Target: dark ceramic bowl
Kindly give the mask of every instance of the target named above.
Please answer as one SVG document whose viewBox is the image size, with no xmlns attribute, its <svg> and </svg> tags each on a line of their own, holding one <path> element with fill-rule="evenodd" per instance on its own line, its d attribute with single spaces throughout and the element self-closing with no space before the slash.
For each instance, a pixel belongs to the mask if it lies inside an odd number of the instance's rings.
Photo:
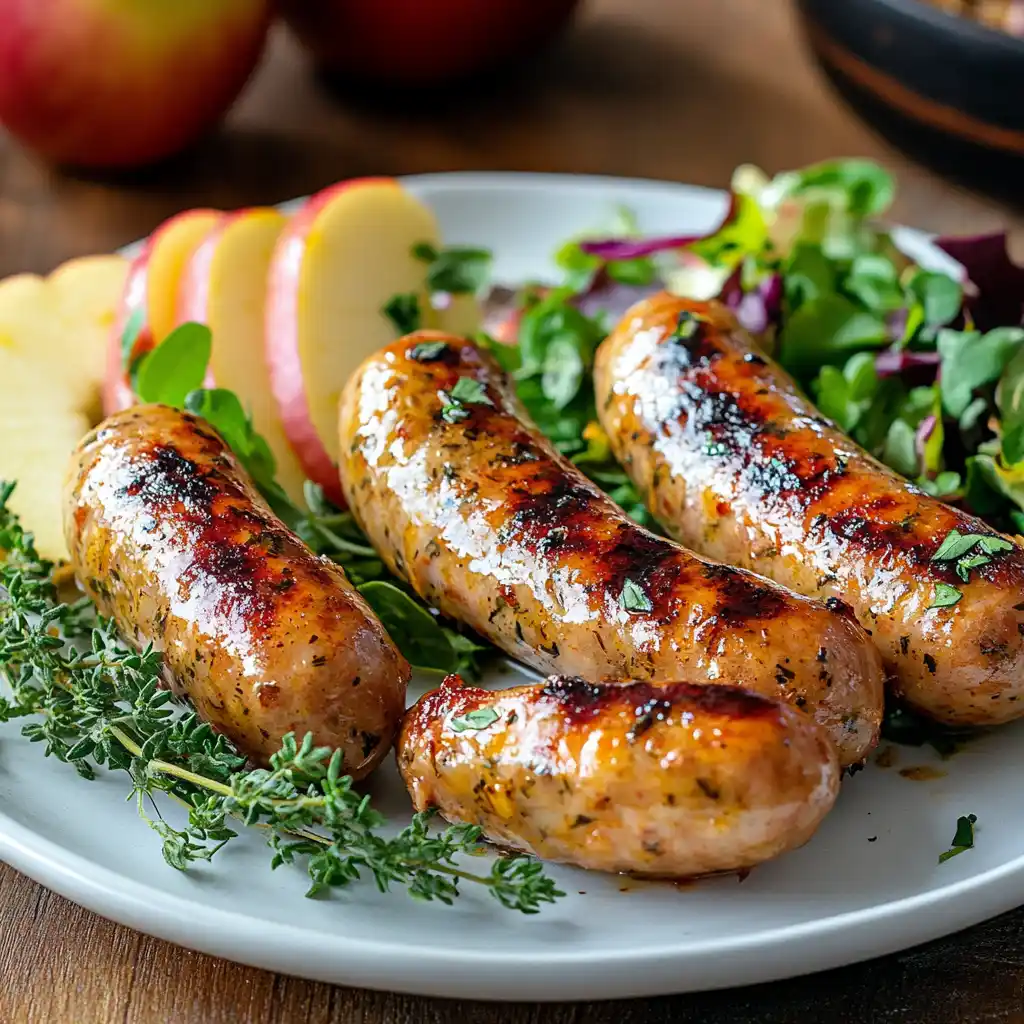
<svg viewBox="0 0 1024 1024">
<path fill-rule="evenodd" d="M 995 176 L 1024 196 L 1024 64 L 1024 40 L 946 12 L 919 0 L 797 0 L 807 38 L 818 60 L 850 101 L 894 141 L 964 177 Z"/>
</svg>

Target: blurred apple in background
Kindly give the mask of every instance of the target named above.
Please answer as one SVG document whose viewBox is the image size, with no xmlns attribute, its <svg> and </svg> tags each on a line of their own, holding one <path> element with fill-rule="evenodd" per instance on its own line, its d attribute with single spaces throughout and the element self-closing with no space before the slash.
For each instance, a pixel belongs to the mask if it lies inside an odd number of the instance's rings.
<svg viewBox="0 0 1024 1024">
<path fill-rule="evenodd" d="M 460 78 L 527 54 L 564 28 L 580 0 L 281 0 L 280 7 L 288 22 L 325 71 L 350 78 L 364 78 L 395 85 L 433 85 Z"/>
<path fill-rule="evenodd" d="M 239 94 L 262 54 L 271 17 L 271 0 L 0 0 L 0 122 L 26 145 L 52 161 L 89 168 L 128 168 L 150 163 L 177 152 L 212 127 Z"/>
</svg>

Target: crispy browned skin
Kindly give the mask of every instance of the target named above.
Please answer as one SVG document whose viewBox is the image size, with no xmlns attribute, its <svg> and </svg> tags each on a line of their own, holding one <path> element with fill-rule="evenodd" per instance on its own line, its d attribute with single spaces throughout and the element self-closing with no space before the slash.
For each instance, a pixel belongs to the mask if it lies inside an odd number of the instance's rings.
<svg viewBox="0 0 1024 1024">
<path fill-rule="evenodd" d="M 833 745 L 819 726 L 795 709 L 734 687 L 680 683 L 588 683 L 578 678 L 553 676 L 542 683 L 495 692 L 467 687 L 454 675 L 407 713 L 397 743 L 398 763 L 417 810 L 435 807 L 450 821 L 478 824 L 491 841 L 546 858 L 599 870 L 679 878 L 750 867 L 804 844 L 836 800 L 841 775 Z"/>
<path fill-rule="evenodd" d="M 726 681 L 803 706 L 827 727 L 839 747 L 843 765 L 860 761 L 876 740 L 882 708 L 881 660 L 851 615 L 834 612 L 743 571 L 705 561 L 670 541 L 643 530 L 561 456 L 525 417 L 510 383 L 492 359 L 469 341 L 423 331 L 395 343 L 368 359 L 350 380 L 342 397 L 340 420 L 343 486 L 348 504 L 388 566 L 429 603 L 480 632 L 515 657 L 539 669 L 601 679 Z M 450 393 L 460 377 L 482 384 L 486 401 L 464 405 L 454 423 L 442 417 L 442 394 Z M 440 355 L 427 361 L 410 356 L 420 342 L 444 340 Z M 621 604 L 628 580 L 634 599 L 631 610 Z"/>
<path fill-rule="evenodd" d="M 803 594 L 848 601 L 878 646 L 898 692 L 919 710 L 949 724 L 996 724 L 1024 713 L 1024 551 L 1017 547 L 970 571 L 968 583 L 958 577 L 954 563 L 930 560 L 951 530 L 999 537 L 982 521 L 931 498 L 866 454 L 817 412 L 786 373 L 762 354 L 721 305 L 687 301 L 663 294 L 635 305 L 599 350 L 595 375 L 601 419 L 616 454 L 644 496 L 653 514 L 674 537 L 707 555 L 756 570 Z M 963 598 L 952 607 L 931 608 L 939 582 L 960 588 Z M 697 317 L 688 339 L 672 338 L 681 314 Z"/>
<path fill-rule="evenodd" d="M 140 647 L 150 642 L 163 651 L 168 681 L 188 694 L 200 715 L 233 740 L 244 753 L 264 763 L 288 732 L 315 734 L 316 743 L 343 750 L 345 771 L 359 778 L 371 771 L 389 749 L 403 708 L 409 668 L 374 615 L 337 566 L 312 554 L 271 512 L 219 436 L 200 419 L 164 406 L 143 406 L 111 416 L 80 443 L 69 468 L 65 492 L 65 532 L 76 576 L 104 615 L 112 616 L 125 636 Z"/>
</svg>

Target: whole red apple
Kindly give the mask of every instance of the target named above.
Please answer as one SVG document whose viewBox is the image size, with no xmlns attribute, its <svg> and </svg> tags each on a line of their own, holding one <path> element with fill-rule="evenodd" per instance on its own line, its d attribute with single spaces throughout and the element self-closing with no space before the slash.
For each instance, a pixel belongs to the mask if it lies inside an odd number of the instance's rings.
<svg viewBox="0 0 1024 1024">
<path fill-rule="evenodd" d="M 262 54 L 271 15 L 271 0 L 0 0 L 0 122 L 27 146 L 55 162 L 93 168 L 137 167 L 173 154 L 203 134 L 222 116 L 244 86 Z"/>
<path fill-rule="evenodd" d="M 288 23 L 325 69 L 349 77 L 360 77 L 393 84 L 436 84 L 466 76 L 528 52 L 558 32 L 567 23 L 579 0 L 281 0 L 280 6 Z"/>
</svg>

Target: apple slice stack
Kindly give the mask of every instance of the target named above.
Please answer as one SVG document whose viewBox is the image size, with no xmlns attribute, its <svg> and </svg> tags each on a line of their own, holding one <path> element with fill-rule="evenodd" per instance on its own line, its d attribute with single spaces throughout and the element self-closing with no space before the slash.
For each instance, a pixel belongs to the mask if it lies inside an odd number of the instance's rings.
<svg viewBox="0 0 1024 1024">
<path fill-rule="evenodd" d="M 175 217 L 153 233 L 130 271 L 109 348 L 104 407 L 107 414 L 135 402 L 125 365 L 163 339 L 175 325 L 192 320 L 209 324 L 214 338 L 208 384 L 236 392 L 275 454 L 280 482 L 294 499 L 301 498 L 302 481 L 308 478 L 319 484 L 331 500 L 343 505 L 338 476 L 337 403 L 344 383 L 364 358 L 393 339 L 397 331 L 382 309 L 395 294 L 417 295 L 425 326 L 467 332 L 480 322 L 476 303 L 461 299 L 440 312 L 432 308 L 426 285 L 427 266 L 412 253 L 419 243 L 442 247 L 435 215 L 392 178 L 365 178 L 339 183 L 310 198 L 290 220 L 273 208 L 248 209 L 229 214 L 197 209 Z M 129 323 L 139 329 L 131 354 L 122 353 L 122 338 Z"/>
<path fill-rule="evenodd" d="M 396 329 L 381 309 L 398 293 L 418 296 L 424 325 L 467 334 L 479 325 L 479 308 L 472 296 L 457 296 L 442 312 L 431 307 L 426 282 L 428 267 L 411 252 L 419 244 L 442 248 L 434 214 L 390 178 L 343 182 L 312 197 L 292 219 L 269 207 L 229 213 L 199 208 L 177 215 L 154 231 L 132 264 L 117 255 L 73 260 L 46 279 L 25 273 L 0 282 L 0 479 L 19 482 L 11 504 L 35 533 L 40 553 L 54 560 L 66 557 L 61 524 L 61 488 L 69 454 L 81 435 L 105 414 L 135 404 L 129 366 L 183 322 L 198 321 L 210 325 L 214 341 L 206 383 L 235 391 L 276 457 L 279 480 L 294 500 L 301 501 L 303 480 L 312 478 L 337 504 L 343 504 L 337 473 L 336 404 L 345 382 L 364 358 L 393 339 Z"/>
<path fill-rule="evenodd" d="M 130 267 L 114 328 L 110 336 L 107 367 L 103 393 L 103 410 L 106 415 L 135 403 L 125 365 L 146 353 L 174 327 L 178 286 L 187 260 L 205 236 L 224 216 L 216 211 L 203 209 L 188 211 L 172 218 L 157 228 L 143 244 L 142 250 Z M 122 338 L 130 322 L 134 324 L 136 336 L 131 352 L 126 355 L 122 353 Z"/>
<path fill-rule="evenodd" d="M 99 416 L 107 341 L 128 270 L 127 262 L 119 256 L 97 256 L 71 260 L 46 278 L 24 273 L 0 281 L 0 480 L 18 481 L 10 504 L 35 535 L 42 556 L 56 560 L 65 557 L 61 512 L 61 489 L 70 451 Z"/>
</svg>

